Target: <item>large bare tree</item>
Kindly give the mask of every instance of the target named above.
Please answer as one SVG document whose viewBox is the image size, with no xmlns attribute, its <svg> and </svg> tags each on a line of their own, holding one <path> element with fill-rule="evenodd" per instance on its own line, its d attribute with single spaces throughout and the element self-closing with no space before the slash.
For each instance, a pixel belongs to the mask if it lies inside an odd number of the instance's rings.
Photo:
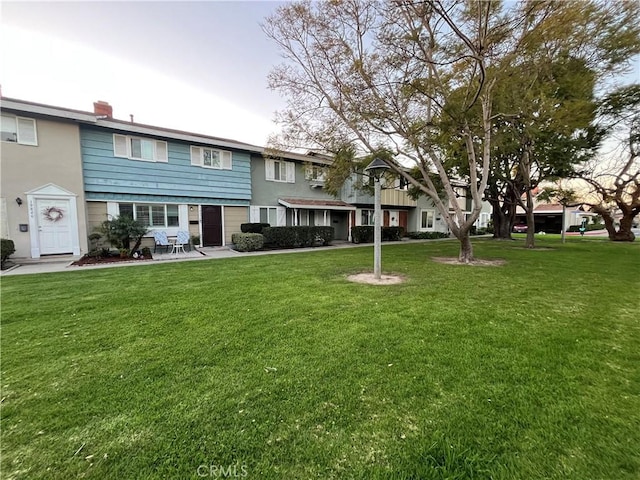
<svg viewBox="0 0 640 480">
<path fill-rule="evenodd" d="M 599 2 L 555 2 L 527 1 L 505 7 L 497 0 L 424 0 L 402 1 L 356 0 L 313 2 L 307 0 L 282 6 L 264 23 L 264 30 L 279 46 L 285 61 L 271 72 L 268 83 L 287 100 L 287 107 L 276 116 L 284 131 L 273 144 L 285 149 L 306 148 L 331 153 L 350 151 L 357 156 L 389 154 L 385 157 L 397 174 L 403 176 L 413 188 L 431 199 L 460 243 L 459 261 L 468 263 L 474 259 L 469 233 L 480 212 L 488 180 L 496 121 L 519 112 L 494 112 L 496 93 L 507 90 L 514 74 L 523 77 L 532 74 L 522 67 L 521 55 L 537 56 L 535 64 L 544 64 L 546 55 L 556 58 L 569 29 L 575 27 L 583 39 L 586 29 L 582 21 L 585 11 L 597 12 Z M 465 181 L 472 200 L 471 213 L 465 212 L 458 203 L 455 185 Z M 549 17 L 561 9 L 573 23 L 549 22 Z M 570 14 L 572 6 L 581 13 Z M 457 143 L 461 148 L 446 148 Z"/>
<path fill-rule="evenodd" d="M 591 161 L 581 173 L 580 177 L 586 186 L 583 192 L 583 204 L 590 206 L 592 210 L 602 216 L 610 239 L 614 241 L 632 241 L 636 238 L 632 230 L 634 219 L 640 215 L 640 83 L 623 87 L 611 93 L 604 98 L 600 108 L 602 128 L 610 134 L 603 153 L 596 162 Z M 619 222 L 616 226 L 616 215 L 620 213 Z"/>
<path fill-rule="evenodd" d="M 432 200 L 461 244 L 459 260 L 467 263 L 474 259 L 469 233 L 481 210 L 483 193 L 486 187 L 490 156 L 493 79 L 487 75 L 488 57 L 496 54 L 508 27 L 498 3 L 489 1 L 450 2 L 430 1 L 407 1 L 393 2 L 347 0 L 328 2 L 298 2 L 280 7 L 276 14 L 266 20 L 264 31 L 279 45 L 286 62 L 274 69 L 269 78 L 271 87 L 281 92 L 288 101 L 287 108 L 277 116 L 285 131 L 277 143 L 288 148 L 308 147 L 328 152 L 344 151 L 346 145 L 351 146 L 358 155 L 392 152 L 387 159 L 395 171 Z M 444 127 L 460 138 L 465 147 L 463 155 L 467 166 L 469 191 L 473 201 L 473 211 L 467 217 L 456 200 L 455 182 L 459 180 L 459 173 L 449 165 L 439 142 Z M 409 163 L 416 167 L 410 171 L 404 167 Z M 432 175 L 437 175 L 441 182 L 434 182 Z"/>
</svg>

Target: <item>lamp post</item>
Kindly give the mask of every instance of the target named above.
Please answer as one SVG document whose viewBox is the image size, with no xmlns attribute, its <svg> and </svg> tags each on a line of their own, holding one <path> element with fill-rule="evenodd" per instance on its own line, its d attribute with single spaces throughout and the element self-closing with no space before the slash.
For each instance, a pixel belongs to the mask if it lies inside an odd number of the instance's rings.
<svg viewBox="0 0 640 480">
<path fill-rule="evenodd" d="M 374 278 L 377 280 L 381 279 L 381 226 L 382 222 L 381 199 L 381 178 L 390 167 L 385 161 L 379 158 L 376 158 L 363 170 L 374 178 L 374 265 Z"/>
</svg>

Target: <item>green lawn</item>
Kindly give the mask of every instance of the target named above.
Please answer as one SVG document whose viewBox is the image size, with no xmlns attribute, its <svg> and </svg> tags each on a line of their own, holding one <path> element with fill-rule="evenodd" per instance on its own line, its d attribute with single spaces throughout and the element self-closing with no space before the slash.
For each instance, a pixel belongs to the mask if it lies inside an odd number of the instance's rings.
<svg viewBox="0 0 640 480">
<path fill-rule="evenodd" d="M 1 370 L 2 374 L 2 478 L 93 478 L 97 479 L 236 478 L 305 479 L 309 478 L 520 479 L 639 479 L 640 473 L 640 242 L 625 244 L 589 239 L 569 239 L 565 246 L 551 236 L 538 239 L 539 250 L 525 250 L 521 239 L 514 242 L 475 241 L 476 257 L 506 259 L 503 267 L 452 266 L 431 262 L 430 257 L 458 255 L 454 241 L 383 246 L 383 270 L 408 277 L 403 285 L 383 287 L 348 283 L 345 276 L 372 268 L 372 247 L 130 267 L 2 278 Z"/>
</svg>

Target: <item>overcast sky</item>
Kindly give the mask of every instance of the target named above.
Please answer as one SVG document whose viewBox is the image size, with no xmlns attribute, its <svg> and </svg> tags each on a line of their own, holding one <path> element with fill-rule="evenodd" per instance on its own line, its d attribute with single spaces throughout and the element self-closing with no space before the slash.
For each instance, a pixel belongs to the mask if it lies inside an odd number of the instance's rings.
<svg viewBox="0 0 640 480">
<path fill-rule="evenodd" d="M 195 2 L 12 2 L 2 1 L 2 66 L 0 80 L 4 96 L 82 110 L 93 110 L 93 101 L 102 100 L 112 104 L 115 118 L 127 120 L 132 113 L 136 122 L 190 131 L 262 145 L 277 127 L 272 122 L 275 111 L 283 106 L 277 94 L 268 90 L 266 77 L 272 66 L 280 62 L 278 51 L 261 30 L 260 23 L 278 7 L 278 2 L 261 1 Z"/>
<path fill-rule="evenodd" d="M 0 82 L 4 96 L 82 110 L 93 110 L 93 101 L 102 100 L 112 104 L 115 118 L 127 120 L 132 113 L 136 122 L 178 129 L 262 145 L 278 127 L 272 122 L 276 110 L 284 106 L 278 94 L 267 89 L 267 74 L 280 59 L 276 46 L 263 34 L 260 24 L 281 3 L 270 1 L 147 2 L 130 1 L 86 2 L 21 2 L 1 1 L 1 49 L 2 59 Z M 634 66 L 625 81 L 640 81 L 640 62 L 635 62 Z"/>
</svg>

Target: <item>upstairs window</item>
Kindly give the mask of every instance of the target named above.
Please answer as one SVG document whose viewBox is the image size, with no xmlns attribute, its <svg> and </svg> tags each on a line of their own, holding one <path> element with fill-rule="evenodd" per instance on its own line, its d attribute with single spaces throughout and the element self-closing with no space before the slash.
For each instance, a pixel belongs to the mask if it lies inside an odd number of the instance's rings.
<svg viewBox="0 0 640 480">
<path fill-rule="evenodd" d="M 295 164 L 292 162 L 288 162 L 280 160 L 266 159 L 265 162 L 265 172 L 266 180 L 271 181 L 291 183 L 295 183 Z"/>
<path fill-rule="evenodd" d="M 325 168 L 320 166 L 315 165 L 307 166 L 305 173 L 306 180 L 317 182 L 324 182 L 326 178 L 326 172 Z"/>
<path fill-rule="evenodd" d="M 34 119 L 12 116 L 3 114 L 1 117 L 1 140 L 4 142 L 19 143 L 17 144 L 37 146 L 37 140 L 36 123 Z"/>
<path fill-rule="evenodd" d="M 191 164 L 207 168 L 231 170 L 232 168 L 232 152 L 204 147 L 191 146 Z"/>
<path fill-rule="evenodd" d="M 114 156 L 138 160 L 157 162 L 168 162 L 168 151 L 167 142 L 148 138 L 136 137 L 115 134 L 113 135 L 114 147 Z"/>
</svg>

